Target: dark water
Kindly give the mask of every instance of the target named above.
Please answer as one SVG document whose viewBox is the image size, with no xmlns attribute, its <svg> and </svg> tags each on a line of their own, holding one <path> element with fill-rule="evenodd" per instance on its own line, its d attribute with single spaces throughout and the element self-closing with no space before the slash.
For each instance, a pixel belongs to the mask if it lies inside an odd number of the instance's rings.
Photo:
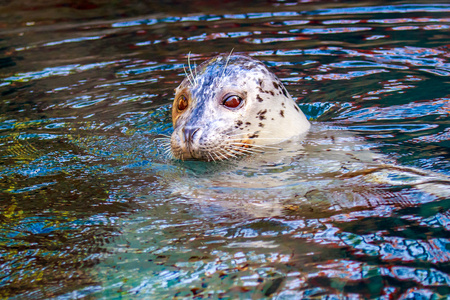
<svg viewBox="0 0 450 300">
<path fill-rule="evenodd" d="M 444 1 L 366 1 L 362 2 L 310 1 L 225 1 L 156 2 L 130 1 L 60 1 L 13 1 L 0 3 L 0 194 L 0 297 L 15 299 L 38 298 L 165 299 L 169 298 L 214 299 L 441 299 L 450 294 L 450 206 L 446 175 L 450 175 L 449 151 L 450 77 L 450 5 Z M 316 128 L 304 143 L 305 150 L 292 156 L 291 161 L 258 166 L 255 162 L 239 161 L 237 171 L 224 170 L 222 164 L 182 163 L 168 159 L 155 137 L 171 133 L 170 108 L 174 89 L 185 76 L 183 70 L 189 51 L 195 64 L 232 49 L 264 61 L 278 75 Z M 396 166 L 390 169 L 380 169 L 372 156 L 378 156 Z M 401 173 L 405 167 L 414 167 L 417 172 Z M 324 128 L 332 128 L 332 139 Z"/>
</svg>

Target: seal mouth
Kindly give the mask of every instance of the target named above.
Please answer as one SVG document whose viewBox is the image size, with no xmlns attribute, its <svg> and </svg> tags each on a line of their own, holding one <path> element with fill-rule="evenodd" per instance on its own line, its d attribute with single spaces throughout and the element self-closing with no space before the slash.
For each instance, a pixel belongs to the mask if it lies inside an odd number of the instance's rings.
<svg viewBox="0 0 450 300">
<path fill-rule="evenodd" d="M 212 162 L 223 161 L 233 159 L 237 159 L 245 155 L 249 154 L 253 154 L 253 151 L 249 150 L 252 148 L 251 145 L 247 144 L 246 145 L 232 146 L 223 148 L 218 151 L 212 151 L 204 153 L 201 154 L 201 157 L 193 157 L 193 159 L 200 159 L 205 161 Z"/>
<path fill-rule="evenodd" d="M 200 145 L 199 147 L 195 147 L 192 143 L 188 142 L 184 143 L 180 143 L 175 140 L 171 140 L 171 152 L 174 158 L 184 161 L 189 160 L 199 160 L 211 162 L 214 161 L 222 161 L 232 159 L 236 159 L 249 154 L 259 153 L 260 151 L 254 148 L 253 142 L 249 139 L 244 140 L 228 141 L 226 140 L 219 144 L 215 145 Z"/>
</svg>

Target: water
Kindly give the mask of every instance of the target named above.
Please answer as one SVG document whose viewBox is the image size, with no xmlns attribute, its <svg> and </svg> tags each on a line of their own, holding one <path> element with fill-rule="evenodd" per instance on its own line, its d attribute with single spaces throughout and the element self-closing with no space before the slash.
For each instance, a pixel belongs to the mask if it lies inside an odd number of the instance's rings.
<svg viewBox="0 0 450 300">
<path fill-rule="evenodd" d="M 145 3 L 136 1 L 105 3 L 100 1 L 64 2 L 55 3 L 17 1 L 0 5 L 0 96 L 1 211 L 0 244 L 0 296 L 13 299 L 55 297 L 61 299 L 87 298 L 296 299 L 373 298 L 382 299 L 445 298 L 450 292 L 450 219 L 448 195 L 449 143 L 450 5 L 444 1 L 429 2 L 377 1 L 346 3 L 323 1 L 280 1 L 243 3 L 206 1 Z M 264 61 L 278 75 L 314 125 L 311 134 L 304 140 L 279 151 L 227 163 L 185 163 L 169 160 L 155 138 L 171 132 L 170 107 L 174 89 L 183 78 L 189 51 L 195 64 L 232 49 Z"/>
</svg>

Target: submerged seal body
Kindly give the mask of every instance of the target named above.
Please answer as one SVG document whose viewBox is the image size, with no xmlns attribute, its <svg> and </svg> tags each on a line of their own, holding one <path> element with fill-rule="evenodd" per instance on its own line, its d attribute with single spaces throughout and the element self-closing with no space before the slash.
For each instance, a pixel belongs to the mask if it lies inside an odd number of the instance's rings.
<svg viewBox="0 0 450 300">
<path fill-rule="evenodd" d="M 183 160 L 192 159 L 211 161 L 222 160 L 257 151 L 263 149 L 265 145 L 277 143 L 303 134 L 308 131 L 310 124 L 278 78 L 261 62 L 245 55 L 218 55 L 195 68 L 181 83 L 176 89 L 172 110 L 172 116 L 174 131 L 171 137 L 171 151 L 175 158 Z"/>
</svg>

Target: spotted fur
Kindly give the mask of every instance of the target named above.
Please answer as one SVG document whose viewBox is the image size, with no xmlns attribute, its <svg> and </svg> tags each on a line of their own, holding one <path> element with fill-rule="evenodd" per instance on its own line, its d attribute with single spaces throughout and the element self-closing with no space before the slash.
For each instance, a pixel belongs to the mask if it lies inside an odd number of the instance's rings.
<svg viewBox="0 0 450 300">
<path fill-rule="evenodd" d="M 194 159 L 210 161 L 222 160 L 253 152 L 267 145 L 276 143 L 303 134 L 309 129 L 310 125 L 306 118 L 276 76 L 261 62 L 245 55 L 219 55 L 203 63 L 189 73 L 177 88 L 172 111 L 172 115 L 174 131 L 171 137 L 171 151 L 175 158 L 182 159 Z M 225 99 L 230 96 L 236 96 L 242 98 L 242 102 L 237 108 L 229 108 L 223 105 Z M 184 96 L 187 101 L 187 107 L 180 111 L 178 103 Z"/>
</svg>

